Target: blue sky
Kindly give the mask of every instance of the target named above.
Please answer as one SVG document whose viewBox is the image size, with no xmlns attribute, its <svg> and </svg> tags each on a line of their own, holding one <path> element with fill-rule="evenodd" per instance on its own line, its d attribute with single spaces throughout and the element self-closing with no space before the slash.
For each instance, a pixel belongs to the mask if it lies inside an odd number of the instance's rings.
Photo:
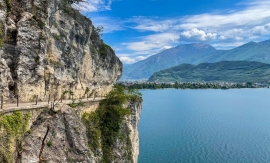
<svg viewBox="0 0 270 163">
<path fill-rule="evenodd" d="M 80 4 L 80 9 L 84 15 L 90 18 L 95 26 L 103 26 L 104 28 L 102 39 L 114 49 L 117 55 L 123 63 L 130 64 L 146 58 L 163 50 L 181 44 L 200 42 L 210 44 L 218 49 L 229 49 L 243 44 L 250 41 L 261 41 L 270 39 L 270 0 L 177 0 L 86 0 L 89 2 Z"/>
</svg>

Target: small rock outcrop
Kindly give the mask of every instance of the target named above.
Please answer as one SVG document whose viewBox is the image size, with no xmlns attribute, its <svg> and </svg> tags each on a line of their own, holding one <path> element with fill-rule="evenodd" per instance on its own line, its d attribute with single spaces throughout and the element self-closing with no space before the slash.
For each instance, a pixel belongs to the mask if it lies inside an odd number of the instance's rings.
<svg viewBox="0 0 270 163">
<path fill-rule="evenodd" d="M 8 98 L 14 98 L 15 95 L 19 95 L 21 101 L 30 101 L 34 96 L 38 95 L 39 99 L 43 100 L 47 99 L 49 95 L 59 97 L 66 91 L 73 92 L 74 97 L 84 96 L 91 94 L 97 96 L 104 95 L 110 91 L 113 85 L 122 73 L 122 64 L 115 54 L 113 50 L 101 40 L 99 34 L 90 20 L 75 10 L 70 5 L 70 1 L 66 0 L 0 0 L 0 36 L 3 36 L 0 40 L 1 58 L 2 63 L 6 62 L 8 67 L 4 70 L 11 73 L 1 74 L 1 77 L 9 80 L 8 84 L 1 84 L 0 91 Z"/>
</svg>

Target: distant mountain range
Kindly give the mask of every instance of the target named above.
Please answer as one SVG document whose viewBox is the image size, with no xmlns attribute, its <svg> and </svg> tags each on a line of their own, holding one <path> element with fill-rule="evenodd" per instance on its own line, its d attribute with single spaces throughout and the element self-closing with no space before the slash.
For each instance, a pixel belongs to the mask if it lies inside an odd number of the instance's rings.
<svg viewBox="0 0 270 163">
<path fill-rule="evenodd" d="M 207 62 L 210 63 L 221 61 L 226 61 L 224 60 L 231 61 L 256 61 L 266 63 L 270 63 L 270 40 L 266 40 L 268 41 L 259 42 L 259 43 L 254 42 L 250 42 L 248 43 L 233 49 L 229 50 L 218 50 L 212 53 L 206 55 L 202 58 L 193 63 L 195 64 Z"/>
<path fill-rule="evenodd" d="M 247 82 L 261 83 L 265 83 L 270 81 L 270 64 L 263 63 L 254 61 L 220 61 L 222 62 L 210 63 L 202 63 L 198 65 L 184 64 L 160 71 L 153 74 L 149 79 L 149 81 L 168 82 L 226 82 L 234 82 L 238 83 Z"/>
<path fill-rule="evenodd" d="M 222 61 L 256 61 L 266 63 L 270 63 L 270 40 L 257 43 L 255 42 L 251 42 L 230 50 L 217 50 L 213 47 L 211 45 L 199 43 L 179 45 L 170 49 L 165 50 L 144 60 L 135 63 L 130 65 L 125 65 L 123 73 L 122 80 L 127 79 L 148 79 L 152 74 L 161 70 L 175 66 L 184 63 L 191 64 L 208 63 L 212 63 Z"/>
<path fill-rule="evenodd" d="M 144 60 L 135 63 L 124 67 L 122 79 L 130 78 L 131 79 L 143 79 L 141 78 L 147 79 L 154 73 L 160 70 L 164 69 L 181 64 L 182 63 L 192 63 L 204 57 L 205 57 L 205 55 L 215 51 L 217 50 L 210 45 L 198 43 L 194 43 L 196 44 L 191 44 L 179 45 L 173 48 L 165 50 Z"/>
</svg>

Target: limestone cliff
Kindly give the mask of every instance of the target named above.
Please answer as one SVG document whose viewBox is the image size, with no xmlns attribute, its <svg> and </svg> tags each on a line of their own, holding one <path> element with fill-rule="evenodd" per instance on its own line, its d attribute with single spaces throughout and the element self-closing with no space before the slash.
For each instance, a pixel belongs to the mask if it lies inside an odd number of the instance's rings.
<svg viewBox="0 0 270 163">
<path fill-rule="evenodd" d="M 76 10 L 72 9 L 68 0 L 0 0 L 0 43 L 1 65 L 0 69 L 1 73 L 0 88 L 6 99 L 12 99 L 15 95 L 19 95 L 21 101 L 30 101 L 37 94 L 40 100 L 48 99 L 48 95 L 60 97 L 64 91 L 74 92 L 74 98 L 88 94 L 95 94 L 95 96 L 103 95 L 107 93 L 111 90 L 112 86 L 121 75 L 122 71 L 122 64 L 119 59 L 115 56 L 114 51 L 100 39 L 99 34 L 89 19 L 82 15 Z"/>
<path fill-rule="evenodd" d="M 84 122 L 84 118 L 80 116 L 80 112 L 87 108 L 87 104 L 82 105 L 75 108 L 63 104 L 55 106 L 55 110 L 47 108 L 33 110 L 31 111 L 15 112 L 0 116 L 0 162 L 13 163 L 11 162 L 22 163 L 39 163 L 39 157 L 43 139 L 47 131 L 47 126 L 50 126 L 45 142 L 41 157 L 45 162 L 50 163 L 62 162 L 65 163 L 94 163 L 109 162 L 104 159 L 104 154 L 108 149 L 102 147 L 102 133 L 89 131 L 89 128 L 95 129 L 95 123 L 96 119 L 92 116 L 90 117 L 88 122 Z M 142 107 L 141 100 L 129 102 L 126 106 L 130 112 L 125 118 L 120 121 L 120 127 L 119 132 L 111 145 L 112 154 L 110 162 L 119 163 L 137 163 L 139 151 L 138 124 Z M 88 142 L 93 142 L 92 139 L 96 139 L 96 146 Z M 89 115 L 94 114 L 98 111 L 93 111 L 86 113 Z"/>
<path fill-rule="evenodd" d="M 5 102 L 12 102 L 17 94 L 22 102 L 32 101 L 37 94 L 40 101 L 47 100 L 49 96 L 66 97 L 74 96 L 74 98 L 90 96 L 102 96 L 111 91 L 113 86 L 122 74 L 122 64 L 112 49 L 101 40 L 98 31 L 89 19 L 85 17 L 71 7 L 72 0 L 0 0 L 0 94 L 4 96 Z M 114 95 L 119 96 L 118 100 L 112 95 L 110 101 L 97 103 L 93 101 L 87 102 L 77 101 L 70 106 L 58 103 L 54 109 L 45 107 L 22 110 L 5 112 L 0 110 L 0 162 L 33 163 L 38 163 L 40 158 L 49 163 L 61 162 L 66 163 L 97 163 L 101 162 L 136 163 L 139 154 L 138 123 L 142 107 L 140 98 L 133 94 L 126 95 L 116 92 Z M 42 141 L 49 127 L 48 134 L 46 138 L 43 151 L 39 157 L 42 145 Z M 127 101 L 122 102 L 124 95 Z M 106 102 L 113 101 L 112 105 Z M 128 91 L 119 89 L 124 93 Z M 119 105 L 114 104 L 120 101 Z M 64 94 L 68 92 L 69 96 Z"/>
<path fill-rule="evenodd" d="M 118 138 L 115 141 L 113 152 L 114 158 L 112 162 L 119 163 L 136 163 L 138 162 L 139 148 L 139 138 L 138 127 L 138 123 L 140 119 L 140 115 L 142 107 L 142 105 L 141 101 L 137 102 L 132 102 L 127 105 L 127 106 L 131 111 L 131 115 L 126 117 L 125 121 L 121 124 L 120 132 L 122 135 Z"/>
</svg>

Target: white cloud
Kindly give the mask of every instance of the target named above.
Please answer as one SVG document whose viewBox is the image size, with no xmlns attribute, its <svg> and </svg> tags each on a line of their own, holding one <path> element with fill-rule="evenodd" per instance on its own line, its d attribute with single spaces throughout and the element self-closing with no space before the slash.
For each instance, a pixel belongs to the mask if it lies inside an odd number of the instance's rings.
<svg viewBox="0 0 270 163">
<path fill-rule="evenodd" d="M 136 60 L 132 58 L 128 57 L 122 57 L 118 58 L 124 63 L 127 64 L 131 64 L 135 62 Z"/>
<path fill-rule="evenodd" d="M 195 27 L 194 29 L 186 31 L 183 31 L 181 34 L 182 38 L 183 37 L 185 38 L 180 40 L 182 40 L 187 39 L 185 40 L 196 41 L 206 41 L 215 40 L 217 38 L 217 34 L 215 33 L 206 33 L 205 31 L 196 29 Z"/>
<path fill-rule="evenodd" d="M 95 26 L 100 26 L 104 27 L 104 29 L 103 33 L 110 33 L 116 31 L 125 30 L 124 23 L 120 19 L 109 17 L 95 17 L 91 18 L 92 21 Z"/>
<path fill-rule="evenodd" d="M 152 55 L 146 55 L 148 56 L 144 56 L 130 57 L 126 56 L 120 57 L 118 58 L 125 64 L 131 64 L 145 59 L 151 56 Z"/>
<path fill-rule="evenodd" d="M 215 30 L 213 29 L 219 30 L 220 28 L 235 27 L 241 27 L 252 26 L 270 21 L 270 11 L 269 9 L 270 5 L 270 1 L 260 0 L 259 0 L 252 2 L 246 3 L 246 8 L 238 11 L 221 13 L 210 13 L 202 14 L 186 17 L 182 19 L 182 23 L 177 27 L 184 29 L 197 28 L 210 29 Z"/>
<path fill-rule="evenodd" d="M 134 58 L 126 56 L 122 56 L 124 57 L 120 57 L 120 60 L 125 64 L 131 64 L 137 62 L 141 60 L 143 60 L 149 57 L 150 56 L 138 56 Z"/>
<path fill-rule="evenodd" d="M 73 4 L 73 7 L 81 11 L 82 12 L 94 12 L 107 10 L 111 10 L 111 7 L 110 7 L 112 3 L 112 0 L 87 0 L 83 2 L 81 2 L 78 4 Z"/>
<path fill-rule="evenodd" d="M 130 27 L 133 29 L 134 29 L 142 31 L 150 31 L 159 32 L 163 32 L 172 28 L 172 24 L 174 24 L 175 20 L 167 19 L 163 20 L 159 20 L 161 19 L 157 17 L 153 17 L 149 18 L 140 16 L 141 17 L 134 17 L 127 22 L 131 22 L 136 24 Z"/>
<path fill-rule="evenodd" d="M 157 33 L 159 34 L 154 34 L 138 38 L 142 40 L 142 41 L 131 42 L 127 43 L 123 43 L 123 45 L 125 45 L 127 49 L 135 51 L 146 51 L 154 49 L 160 49 L 166 47 L 168 47 L 168 44 L 178 42 L 178 39 L 181 37 L 176 33 Z"/>
<path fill-rule="evenodd" d="M 137 56 L 136 59 L 137 61 L 147 59 L 145 58 L 149 58 L 146 56 Z"/>
<path fill-rule="evenodd" d="M 135 27 L 134 28 L 134 29 L 143 30 L 150 31 L 161 32 L 169 29 L 170 28 L 168 24 L 156 24 L 156 25 L 154 24 L 150 26 L 145 25 L 141 24 Z"/>
<path fill-rule="evenodd" d="M 144 38 L 148 41 L 157 43 L 168 42 L 173 42 L 177 41 L 180 37 L 178 33 L 173 33 L 167 32 L 169 33 L 162 33 L 154 34 L 143 37 Z"/>
<path fill-rule="evenodd" d="M 142 41 L 138 42 L 125 43 L 122 45 L 127 45 L 127 49 L 128 49 L 135 51 L 144 51 L 152 49 L 157 47 L 158 45 L 153 43 Z"/>
<path fill-rule="evenodd" d="M 251 30 L 254 35 L 265 35 L 270 34 L 270 23 L 267 24 L 262 26 L 256 26 Z"/>
<path fill-rule="evenodd" d="M 206 13 L 181 17 L 169 18 L 170 19 L 155 17 L 134 17 L 132 21 L 136 24 L 131 28 L 141 30 L 157 32 L 177 32 L 181 34 L 182 39 L 186 39 L 188 41 L 212 41 L 217 39 L 221 41 L 235 40 L 236 41 L 243 40 L 247 38 L 255 38 L 259 35 L 269 34 L 270 12 L 270 0 L 254 0 L 239 4 L 243 8 L 239 10 L 233 10 L 217 11 L 210 13 Z"/>
</svg>

